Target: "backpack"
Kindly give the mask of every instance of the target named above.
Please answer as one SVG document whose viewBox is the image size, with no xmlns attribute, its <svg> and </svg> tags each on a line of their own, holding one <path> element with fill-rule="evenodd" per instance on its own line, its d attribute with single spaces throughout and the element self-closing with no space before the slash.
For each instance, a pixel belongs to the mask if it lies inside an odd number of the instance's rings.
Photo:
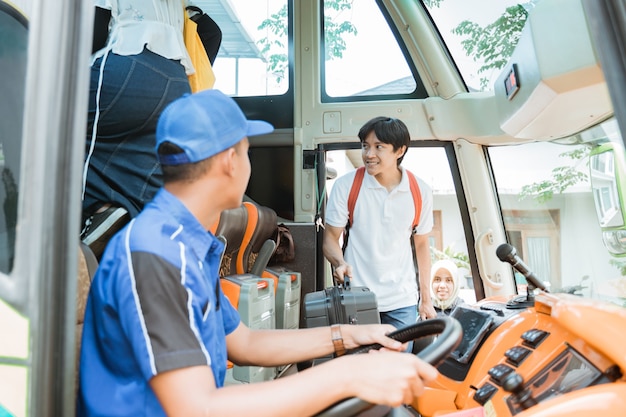
<svg viewBox="0 0 626 417">
<path fill-rule="evenodd" d="M 351 227 L 353 220 L 353 213 L 363 180 L 365 171 L 365 167 L 362 166 L 357 169 L 350 191 L 348 198 L 348 222 L 345 228 L 343 242 L 343 251 L 346 248 L 349 234 L 349 228 Z M 414 231 L 418 224 L 420 219 L 422 204 L 421 193 L 416 178 L 412 172 L 405 170 L 407 172 L 409 181 L 410 189 L 413 198 L 415 209 L 415 213 L 411 229 Z"/>
</svg>

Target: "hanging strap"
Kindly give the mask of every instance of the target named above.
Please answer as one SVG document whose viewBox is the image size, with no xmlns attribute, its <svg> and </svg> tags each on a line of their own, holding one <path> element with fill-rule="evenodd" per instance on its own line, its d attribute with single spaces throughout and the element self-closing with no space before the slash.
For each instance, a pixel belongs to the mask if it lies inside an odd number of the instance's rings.
<svg viewBox="0 0 626 417">
<path fill-rule="evenodd" d="M 417 180 L 413 173 L 407 170 L 406 170 L 409 180 L 410 190 L 414 201 L 415 213 L 411 231 L 414 233 L 418 225 L 421 214 L 422 202 L 421 194 Z"/>
<path fill-rule="evenodd" d="M 353 222 L 353 214 L 355 206 L 360 190 L 364 177 L 365 167 L 362 166 L 357 169 L 349 195 L 348 200 L 348 223 L 347 227 L 351 226 Z"/>
</svg>

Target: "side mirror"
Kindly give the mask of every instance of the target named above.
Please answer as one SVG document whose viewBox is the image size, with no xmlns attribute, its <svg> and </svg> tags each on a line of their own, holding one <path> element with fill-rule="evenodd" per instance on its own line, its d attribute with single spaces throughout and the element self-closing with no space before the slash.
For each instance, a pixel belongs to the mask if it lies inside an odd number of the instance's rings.
<svg viewBox="0 0 626 417">
<path fill-rule="evenodd" d="M 626 153 L 620 144 L 611 142 L 603 144 L 593 149 L 590 154 L 589 160 L 591 184 L 598 220 L 602 231 L 603 241 L 609 252 L 616 256 L 626 256 L 626 206 L 624 201 L 626 188 Z"/>
</svg>

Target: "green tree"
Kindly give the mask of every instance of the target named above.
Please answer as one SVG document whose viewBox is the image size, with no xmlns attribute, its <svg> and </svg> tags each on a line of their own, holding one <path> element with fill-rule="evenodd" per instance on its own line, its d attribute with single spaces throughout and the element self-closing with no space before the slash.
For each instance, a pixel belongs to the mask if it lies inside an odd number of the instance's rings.
<svg viewBox="0 0 626 417">
<path fill-rule="evenodd" d="M 343 35 L 348 34 L 357 35 L 357 29 L 351 22 L 337 20 L 343 12 L 352 8 L 352 0 L 332 0 L 330 1 L 324 1 L 324 40 L 325 60 L 327 61 L 336 58 L 341 58 L 346 48 L 346 44 Z"/>
<path fill-rule="evenodd" d="M 276 78 L 278 82 L 282 81 L 288 66 L 287 44 L 288 40 L 287 24 L 288 20 L 288 9 L 286 3 L 279 11 L 271 15 L 270 18 L 264 20 L 258 28 L 260 30 L 268 30 L 268 36 L 257 41 L 261 54 L 267 58 L 268 62 L 268 71 L 272 73 Z"/>
<path fill-rule="evenodd" d="M 430 247 L 431 253 L 431 260 L 434 262 L 439 260 L 448 259 L 453 261 L 457 267 L 461 268 L 470 269 L 470 263 L 468 254 L 464 252 L 455 251 L 451 246 L 447 246 L 443 251 L 441 251 L 432 246 Z"/>
<path fill-rule="evenodd" d="M 559 194 L 563 192 L 568 188 L 577 184 L 588 180 L 588 175 L 578 169 L 580 164 L 587 161 L 590 149 L 589 147 L 577 147 L 577 148 L 560 154 L 559 156 L 568 158 L 573 161 L 570 165 L 557 167 L 552 170 L 551 178 L 523 186 L 519 196 L 519 201 L 528 198 L 532 198 L 540 203 L 544 203 L 550 200 L 555 194 Z"/>
<path fill-rule="evenodd" d="M 528 15 L 526 8 L 521 3 L 507 8 L 504 14 L 490 24 L 483 26 L 468 20 L 462 22 L 451 32 L 465 38 L 461 43 L 467 55 L 477 62 L 483 62 L 478 70 L 478 74 L 503 68 L 510 57 L 519 40 L 520 36 Z M 487 89 L 489 81 L 488 77 L 481 77 L 480 81 L 482 90 Z"/>
<path fill-rule="evenodd" d="M 279 83 L 284 77 L 288 67 L 287 45 L 288 39 L 288 8 L 285 4 L 281 9 L 262 22 L 258 29 L 268 31 L 268 36 L 259 40 L 258 44 L 263 55 L 267 57 L 269 70 L 276 78 Z M 349 21 L 340 19 L 343 12 L 352 8 L 352 0 L 325 0 L 324 5 L 324 28 L 325 36 L 324 41 L 325 59 L 330 60 L 342 57 L 346 47 L 344 36 L 348 34 L 357 35 L 357 28 Z M 442 0 L 433 0 L 437 2 Z"/>
<path fill-rule="evenodd" d="M 622 276 L 626 276 L 626 262 L 625 260 L 617 259 L 612 259 L 609 261 L 611 265 L 617 268 Z"/>
</svg>

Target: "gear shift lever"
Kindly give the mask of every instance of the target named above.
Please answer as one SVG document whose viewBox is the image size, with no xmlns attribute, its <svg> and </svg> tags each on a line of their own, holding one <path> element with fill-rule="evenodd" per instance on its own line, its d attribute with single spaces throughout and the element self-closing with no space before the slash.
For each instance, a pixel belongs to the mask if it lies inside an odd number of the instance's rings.
<svg viewBox="0 0 626 417">
<path fill-rule="evenodd" d="M 530 389 L 524 387 L 524 382 L 522 376 L 516 372 L 512 372 L 503 380 L 502 386 L 504 390 L 511 393 L 513 398 L 523 410 L 527 409 L 537 404 L 536 399 L 532 395 Z"/>
</svg>

